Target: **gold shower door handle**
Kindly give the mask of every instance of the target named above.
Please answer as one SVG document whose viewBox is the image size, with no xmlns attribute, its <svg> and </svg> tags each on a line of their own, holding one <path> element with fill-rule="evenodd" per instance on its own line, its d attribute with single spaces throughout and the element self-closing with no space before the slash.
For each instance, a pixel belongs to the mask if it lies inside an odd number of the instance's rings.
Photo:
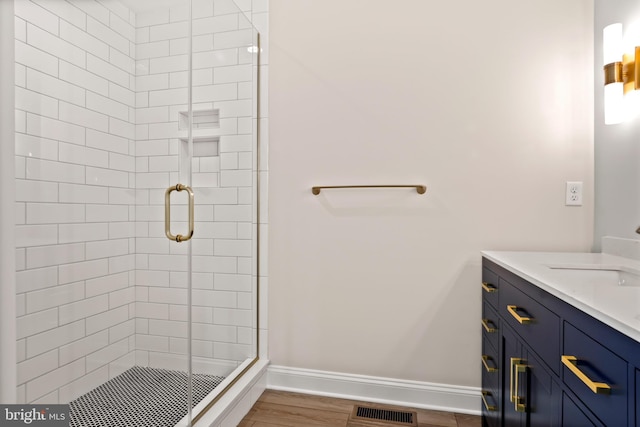
<svg viewBox="0 0 640 427">
<path fill-rule="evenodd" d="M 191 187 L 180 184 L 168 188 L 165 193 L 165 233 L 168 238 L 173 241 L 180 242 L 187 241 L 191 239 L 194 233 L 194 194 Z M 184 236 L 180 234 L 174 235 L 171 233 L 170 226 L 170 193 L 174 191 L 179 191 L 187 190 L 189 199 L 188 203 L 189 229 L 188 235 Z"/>
</svg>

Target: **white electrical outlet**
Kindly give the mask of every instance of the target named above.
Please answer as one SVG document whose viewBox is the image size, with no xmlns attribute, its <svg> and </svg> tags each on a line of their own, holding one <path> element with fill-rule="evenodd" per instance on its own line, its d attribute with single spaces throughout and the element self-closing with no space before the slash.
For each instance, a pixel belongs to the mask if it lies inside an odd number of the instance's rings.
<svg viewBox="0 0 640 427">
<path fill-rule="evenodd" d="M 583 182 L 566 182 L 566 196 L 565 205 L 570 206 L 582 206 L 583 202 Z"/>
</svg>

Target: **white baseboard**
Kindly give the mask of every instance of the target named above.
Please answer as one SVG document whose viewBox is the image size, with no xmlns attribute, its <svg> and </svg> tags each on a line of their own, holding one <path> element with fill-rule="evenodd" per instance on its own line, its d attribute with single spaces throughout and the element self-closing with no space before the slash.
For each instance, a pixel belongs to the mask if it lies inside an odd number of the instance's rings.
<svg viewBox="0 0 640 427">
<path fill-rule="evenodd" d="M 268 369 L 267 388 L 277 390 L 297 392 L 318 395 L 409 407 L 477 415 L 481 415 L 481 388 L 413 381 L 349 374 L 270 365 Z"/>
</svg>

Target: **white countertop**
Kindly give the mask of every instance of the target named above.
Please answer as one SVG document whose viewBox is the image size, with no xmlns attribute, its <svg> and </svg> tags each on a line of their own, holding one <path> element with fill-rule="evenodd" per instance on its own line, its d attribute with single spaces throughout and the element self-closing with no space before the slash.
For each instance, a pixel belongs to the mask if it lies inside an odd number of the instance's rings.
<svg viewBox="0 0 640 427">
<path fill-rule="evenodd" d="M 483 256 L 555 296 L 628 336 L 640 342 L 640 287 L 639 276 L 634 275 L 624 284 L 613 283 L 611 279 L 616 273 L 611 270 L 625 270 L 640 275 L 640 261 L 601 253 L 515 252 L 482 251 Z"/>
</svg>

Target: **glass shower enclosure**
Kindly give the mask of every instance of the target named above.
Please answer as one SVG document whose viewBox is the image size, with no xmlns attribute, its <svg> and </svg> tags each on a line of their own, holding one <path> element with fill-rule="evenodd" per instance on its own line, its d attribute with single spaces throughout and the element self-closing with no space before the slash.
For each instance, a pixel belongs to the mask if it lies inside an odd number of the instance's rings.
<svg viewBox="0 0 640 427">
<path fill-rule="evenodd" d="M 72 425 L 190 425 L 216 401 L 220 394 L 258 359 L 257 299 L 258 295 L 258 104 L 259 35 L 249 20 L 250 10 L 242 10 L 231 0 L 171 0 L 150 2 L 107 0 L 15 0 L 16 229 L 17 393 L 19 403 L 70 403 Z"/>
</svg>

